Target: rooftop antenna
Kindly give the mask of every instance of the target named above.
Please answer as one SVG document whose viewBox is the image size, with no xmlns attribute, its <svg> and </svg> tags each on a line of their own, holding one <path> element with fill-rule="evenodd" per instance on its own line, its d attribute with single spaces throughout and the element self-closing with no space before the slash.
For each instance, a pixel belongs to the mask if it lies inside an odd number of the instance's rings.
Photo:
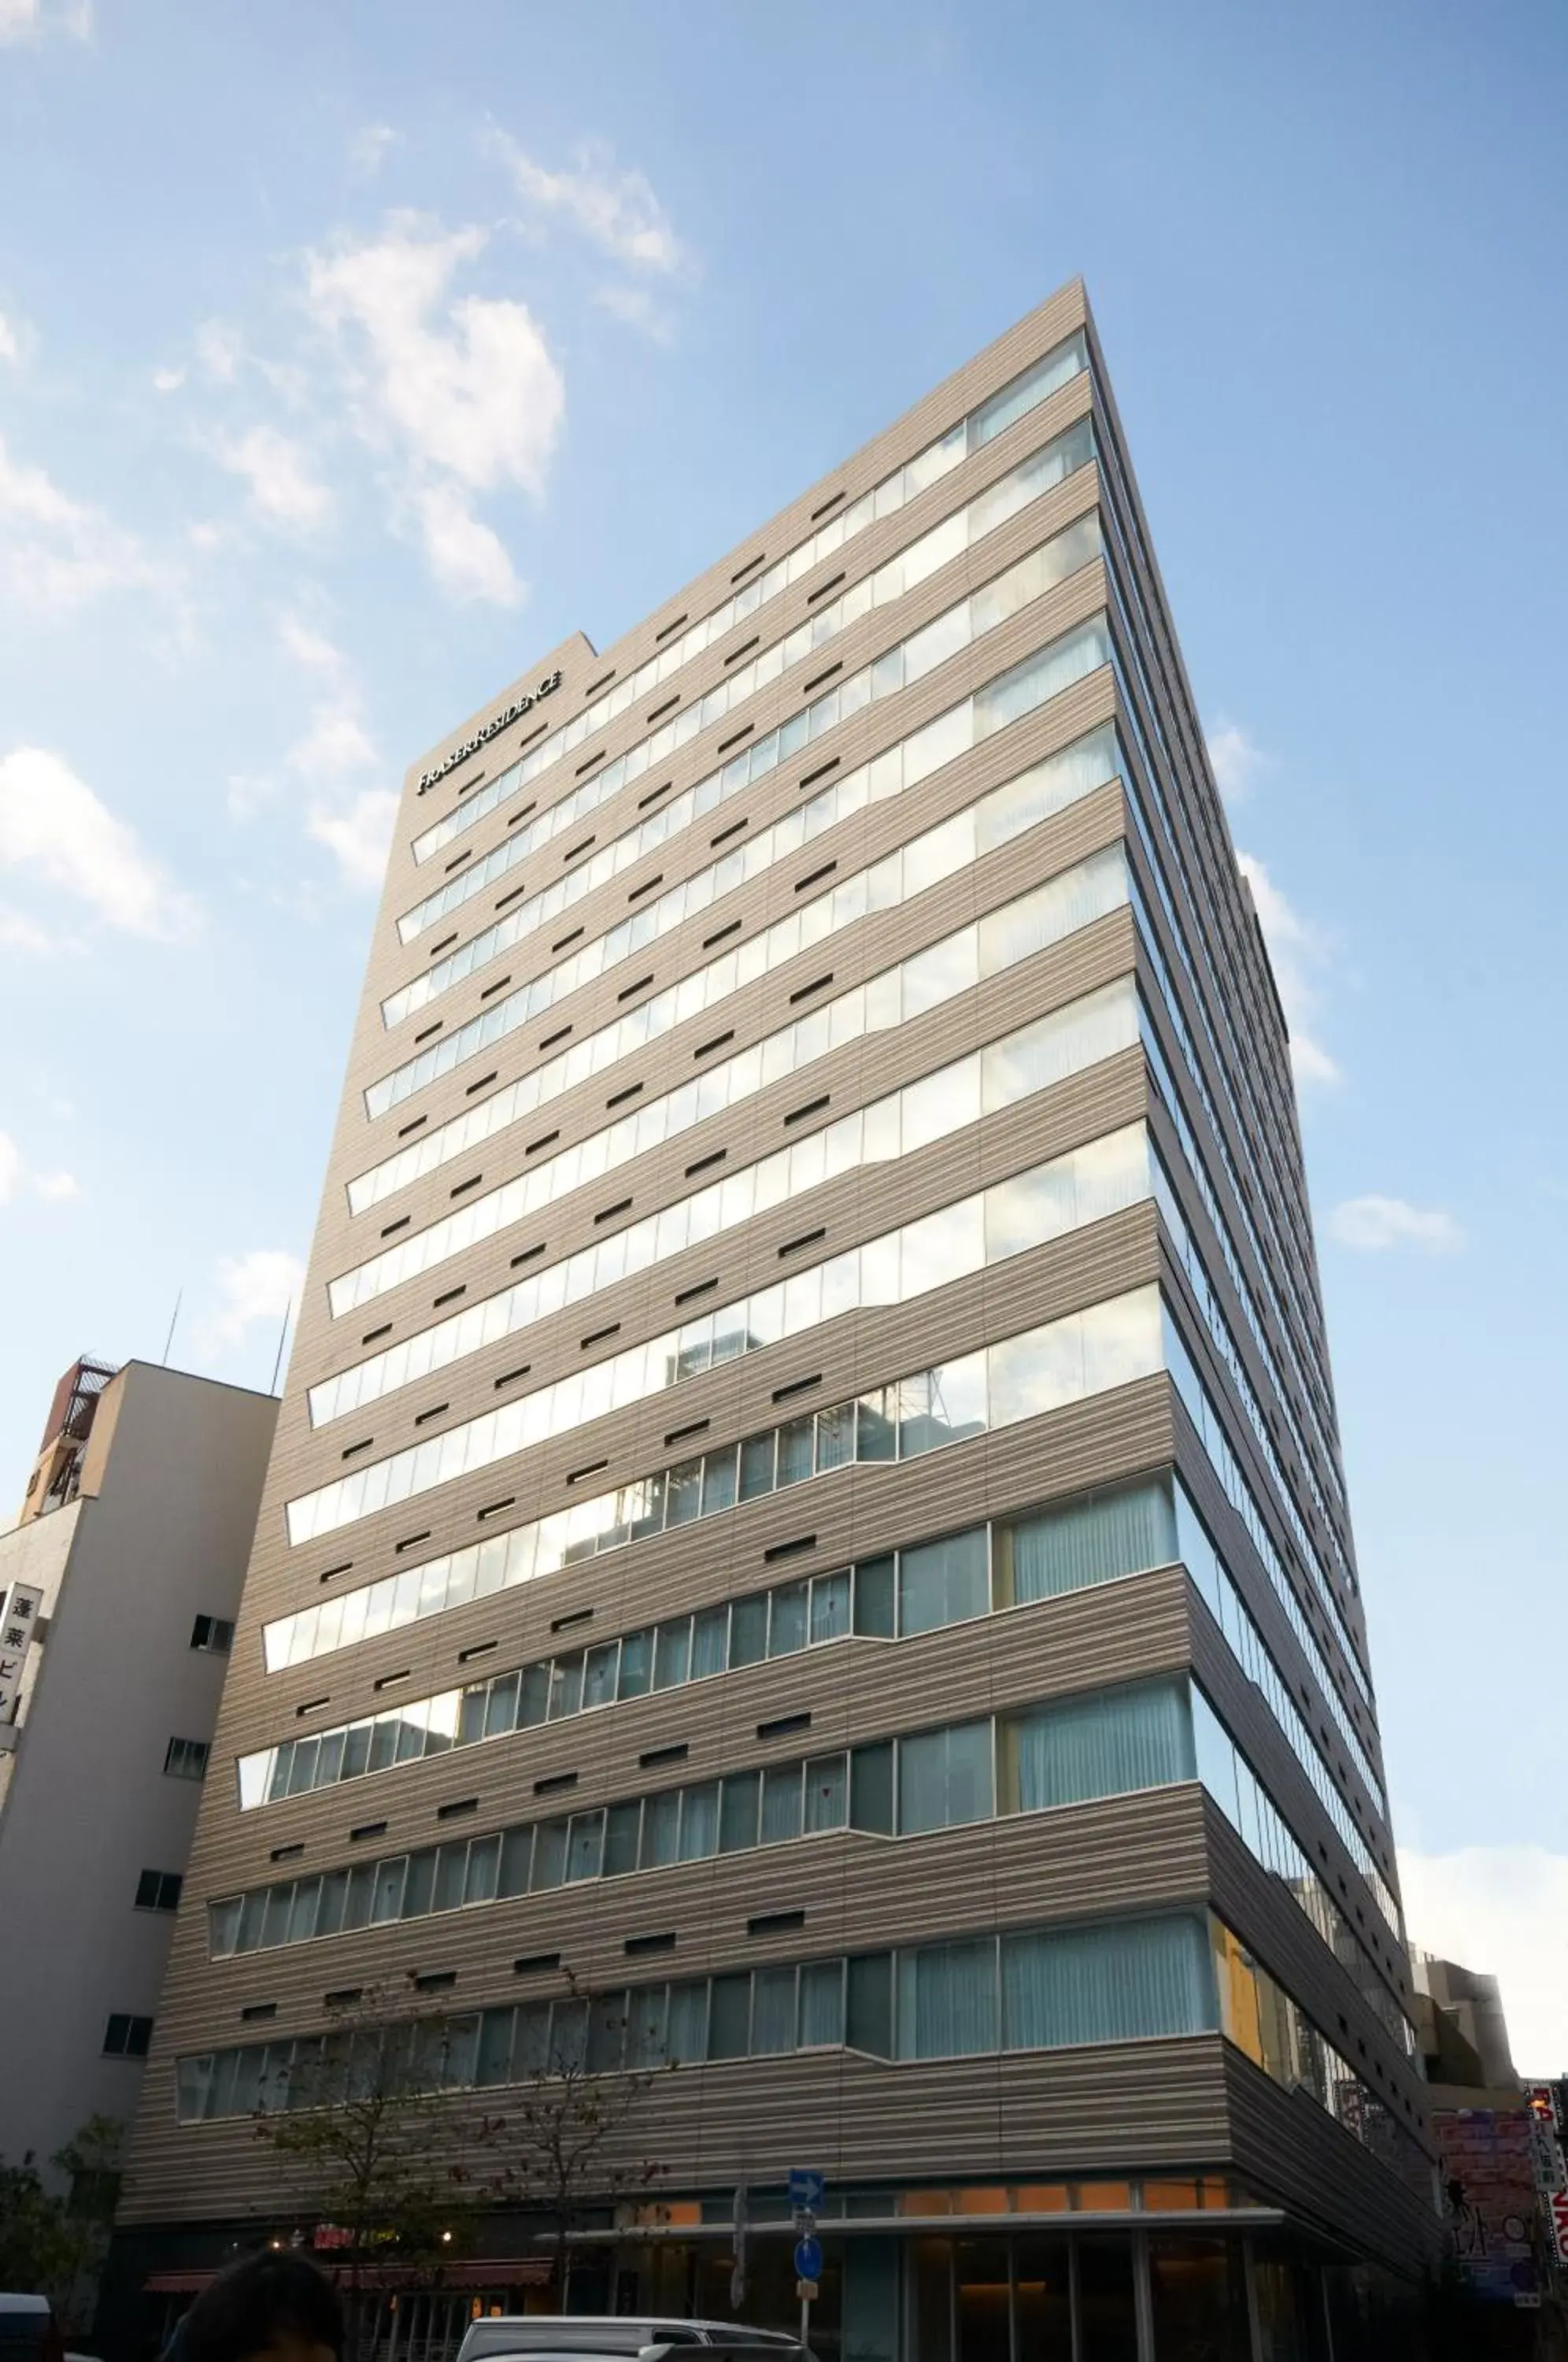
<svg viewBox="0 0 1568 2362">
<path fill-rule="evenodd" d="M 271 1393 L 276 1395 L 283 1350 L 293 1309 L 293 1300 L 292 1296 L 285 1309 L 277 1350 L 271 1388 Z"/>
<path fill-rule="evenodd" d="M 182 1298 L 182 1287 L 177 1293 L 176 1301 L 171 1319 L 162 1359 L 162 1365 L 167 1367 L 171 1350 Z"/>
</svg>

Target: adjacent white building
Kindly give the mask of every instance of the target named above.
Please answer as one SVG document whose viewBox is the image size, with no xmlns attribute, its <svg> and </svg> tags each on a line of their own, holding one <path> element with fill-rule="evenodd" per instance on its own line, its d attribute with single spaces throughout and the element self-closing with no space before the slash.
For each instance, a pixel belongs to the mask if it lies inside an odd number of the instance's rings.
<svg viewBox="0 0 1568 2362">
<path fill-rule="evenodd" d="M 47 2163 L 91 2115 L 133 2116 L 182 1882 L 278 1407 L 275 1397 L 135 1361 L 117 1371 L 78 1362 L 61 1383 L 17 1525 L 0 1536 L 0 2010 L 8 2065 L 0 2093 L 0 2160 Z"/>
</svg>

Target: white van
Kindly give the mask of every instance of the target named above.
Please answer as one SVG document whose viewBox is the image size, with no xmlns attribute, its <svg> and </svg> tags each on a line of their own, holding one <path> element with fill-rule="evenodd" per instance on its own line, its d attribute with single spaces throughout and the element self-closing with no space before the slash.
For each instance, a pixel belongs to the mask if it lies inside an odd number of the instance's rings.
<svg viewBox="0 0 1568 2362">
<path fill-rule="evenodd" d="M 638 2316 L 521 2314 L 477 2319 L 469 2323 L 457 2362 L 491 2362 L 491 2357 L 516 2356 L 523 2362 L 544 2362 L 544 2357 L 635 2357 L 670 2347 L 698 2349 L 690 2362 L 698 2362 L 701 2349 L 717 2349 L 735 2362 L 815 2362 L 809 2350 L 789 2334 L 756 2329 L 742 2323 Z"/>
</svg>

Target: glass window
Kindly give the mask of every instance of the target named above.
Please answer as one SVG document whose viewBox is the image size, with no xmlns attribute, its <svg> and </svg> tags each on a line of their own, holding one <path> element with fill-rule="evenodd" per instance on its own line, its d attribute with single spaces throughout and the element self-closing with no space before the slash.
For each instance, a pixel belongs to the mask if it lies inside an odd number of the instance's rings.
<svg viewBox="0 0 1568 2362">
<path fill-rule="evenodd" d="M 816 1468 L 819 1474 L 851 1462 L 855 1458 L 856 1405 L 852 1401 L 817 1414 L 815 1444 Z"/>
<path fill-rule="evenodd" d="M 1069 2362 L 1073 2353 L 1069 2241 L 1063 2237 L 1025 2235 L 1017 2237 L 1014 2255 L 1014 2301 L 1020 2355 L 1037 2358 L 1037 2362 Z M 1019 2190 L 1019 2211 L 1045 2211 L 1032 2203 L 1025 2205 L 1026 2191 Z M 1026 2194 L 1031 2199 L 1044 2193 L 1033 2190 Z M 1058 2190 L 1057 2193 L 1065 2204 L 1066 2191 Z"/>
<path fill-rule="evenodd" d="M 1004 1752 L 1009 1764 L 1009 1791 L 1004 1808 L 1034 1811 L 1193 1778 L 1193 1753 L 1185 1683 L 1165 1683 L 1102 1692 L 1063 1700 L 1031 1714 L 1008 1718 Z"/>
<path fill-rule="evenodd" d="M 988 1529 L 983 1524 L 942 1540 L 899 1553 L 899 1615 L 900 1633 L 906 1637 L 987 1613 L 989 1604 L 988 1561 Z"/>
<path fill-rule="evenodd" d="M 897 1434 L 896 1413 L 889 1407 L 887 1390 L 879 1389 L 860 1398 L 856 1404 L 856 1456 L 861 1462 L 891 1462 L 897 1455 Z"/>
<path fill-rule="evenodd" d="M 402 1915 L 405 1918 L 422 1915 L 431 1909 L 438 1850 L 430 1847 L 409 1857 L 408 1873 L 403 1894 Z"/>
<path fill-rule="evenodd" d="M 209 1904 L 209 1951 L 212 1958 L 226 1957 L 237 1949 L 243 1904 L 239 1897 Z M 185 2109 L 182 2100 L 182 2115 Z"/>
<path fill-rule="evenodd" d="M 565 1818 L 542 1823 L 536 1830 L 531 1889 L 535 1892 L 551 1890 L 562 1884 L 565 1875 L 569 1824 Z"/>
<path fill-rule="evenodd" d="M 1079 2334 L 1085 2352 L 1098 2362 L 1137 2362 L 1139 2352 L 1132 2240 L 1130 2235 L 1100 2235 L 1075 2240 Z"/>
<path fill-rule="evenodd" d="M 1211 1976 L 1202 1926 L 1194 1915 L 1174 1915 L 1143 1921 L 1113 1922 L 1091 1927 L 1008 1935 L 1001 1938 L 1005 2047 L 1025 2049 L 1193 2033 L 1214 2024 Z"/>
<path fill-rule="evenodd" d="M 845 2037 L 844 1962 L 836 1959 L 805 1964 L 800 1971 L 800 2042 L 802 2047 L 841 2045 Z"/>
<path fill-rule="evenodd" d="M 894 1749 L 891 1741 L 859 1747 L 853 1751 L 851 1788 L 851 1825 L 859 1829 L 891 1835 L 894 1827 Z"/>
<path fill-rule="evenodd" d="M 286 1943 L 294 1890 L 291 1882 L 266 1889 L 259 1944 L 265 1949 Z"/>
<path fill-rule="evenodd" d="M 506 1724 L 504 1727 L 534 1727 L 544 1722 L 547 1716 L 551 1670 L 548 1664 L 540 1662 L 526 1668 L 521 1677 L 519 1694 L 513 1723 Z"/>
<path fill-rule="evenodd" d="M 895 1630 L 895 1560 L 890 1556 L 858 1563 L 854 1572 L 854 1628 L 857 1634 L 891 1639 Z"/>
<path fill-rule="evenodd" d="M 491 1684 L 486 1696 L 484 1732 L 486 1737 L 503 1735 L 517 1727 L 520 1674 L 513 1673 Z"/>
<path fill-rule="evenodd" d="M 1176 1555 L 1175 1522 L 1168 1480 L 1162 1478 L 1126 1487 L 1088 1495 L 998 1529 L 999 1557 L 1004 1578 L 998 1588 L 1006 1603 L 1023 1604 L 1174 1562 Z"/>
<path fill-rule="evenodd" d="M 676 2063 L 701 2061 L 707 2054 L 709 1987 L 706 1979 L 670 1985 L 668 1992 L 666 2045 L 668 2058 Z"/>
<path fill-rule="evenodd" d="M 400 1857 L 376 1865 L 371 1908 L 372 1924 L 381 1924 L 397 1919 L 401 1915 L 403 1891 L 406 1870 L 406 1859 Z"/>
<path fill-rule="evenodd" d="M 1239 1759 L 1236 1749 L 1200 1690 L 1193 1685 L 1191 1702 L 1196 1774 L 1231 1823 L 1239 1830 L 1243 1824 L 1238 1791 Z"/>
<path fill-rule="evenodd" d="M 534 1830 L 526 1827 L 507 1830 L 502 1838 L 497 1893 L 504 1898 L 528 1892 Z"/>
<path fill-rule="evenodd" d="M 688 1617 L 659 1625 L 657 1628 L 653 1683 L 656 1691 L 684 1683 L 688 1677 L 690 1661 L 690 1622 Z"/>
<path fill-rule="evenodd" d="M 899 2057 L 911 2058 L 970 2055 L 997 2049 L 997 1949 L 995 1938 L 987 1937 L 914 1948 L 898 1955 Z"/>
<path fill-rule="evenodd" d="M 805 1827 L 810 1833 L 840 1828 L 846 1824 L 848 1795 L 848 1760 L 843 1753 L 809 1760 L 805 1767 Z"/>
<path fill-rule="evenodd" d="M 582 1697 L 584 1709 L 613 1703 L 616 1695 L 620 1647 L 618 1642 L 611 1642 L 588 1650 L 585 1665 Z"/>
<path fill-rule="evenodd" d="M 801 1834 L 802 1794 L 802 1764 L 799 1762 L 770 1768 L 764 1773 L 760 1842 L 764 1845 L 790 1840 Z"/>
<path fill-rule="evenodd" d="M 727 1852 L 756 1847 L 757 1840 L 761 1775 L 754 1771 L 728 1776 L 723 1780 L 720 1831 L 720 1850 Z"/>
<path fill-rule="evenodd" d="M 603 1859 L 605 1816 L 601 1810 L 573 1815 L 569 1825 L 566 1869 L 566 1882 L 577 1882 L 596 1879 L 601 1875 Z"/>
<path fill-rule="evenodd" d="M 665 2054 L 668 1989 L 662 1985 L 635 1991 L 631 1996 L 627 2029 L 627 2063 L 630 2068 L 646 2070 L 663 2064 Z"/>
<path fill-rule="evenodd" d="M 790 1967 L 754 1971 L 750 2051 L 753 2056 L 781 2053 L 794 2049 L 796 2043 L 796 1969 Z"/>
<path fill-rule="evenodd" d="M 351 1930 L 362 1927 L 370 1924 L 375 1881 L 374 1865 L 360 1864 L 355 1866 L 349 1876 L 344 1919 L 345 1927 Z"/>
<path fill-rule="evenodd" d="M 671 1790 L 645 1800 L 640 1866 L 644 1869 L 665 1866 L 676 1861 L 679 1856 L 680 1805 L 680 1791 Z"/>
<path fill-rule="evenodd" d="M 769 1432 L 748 1439 L 741 1446 L 740 1461 L 739 1498 L 744 1501 L 769 1493 L 774 1487 L 775 1437 Z"/>
<path fill-rule="evenodd" d="M 760 1661 L 767 1655 L 767 1636 L 769 1611 L 768 1595 L 762 1593 L 742 1599 L 734 1604 L 731 1616 L 729 1661 L 732 1669 Z"/>
<path fill-rule="evenodd" d="M 590 2073 L 614 2071 L 621 2068 L 624 2057 L 627 2005 L 627 1996 L 624 1990 L 595 1997 L 591 2004 L 588 2038 L 587 2063 Z"/>
<path fill-rule="evenodd" d="M 813 1579 L 811 1587 L 810 1638 L 812 1646 L 847 1635 L 850 1628 L 851 1577 L 848 1569 Z"/>
<path fill-rule="evenodd" d="M 584 1664 L 583 1657 L 580 1654 L 555 1660 L 552 1666 L 547 1716 L 552 1719 L 577 1715 L 581 1710 Z"/>
<path fill-rule="evenodd" d="M 736 1479 L 737 1455 L 734 1448 L 704 1455 L 701 1516 L 712 1516 L 734 1506 L 736 1498 Z"/>
<path fill-rule="evenodd" d="M 712 2060 L 746 2057 L 749 2047 L 751 2001 L 751 1977 L 746 1973 L 715 1977 L 711 1982 L 709 2032 L 707 2054 Z"/>
<path fill-rule="evenodd" d="M 465 1904 L 486 1903 L 496 1898 L 502 1838 L 498 1834 L 474 1840 L 469 1848 L 464 1895 Z M 405 1915 L 410 1915 L 407 1897 L 405 1893 Z"/>
<path fill-rule="evenodd" d="M 889 1951 L 851 1958 L 847 1963 L 846 1992 L 846 2040 L 850 2046 L 879 2058 L 893 2057 L 892 1996 L 893 1990 L 892 1956 Z"/>
<path fill-rule="evenodd" d="M 1025 1334 L 1000 1341 L 988 1349 L 990 1417 L 994 1426 L 1016 1423 L 1081 1397 L 1084 1392 L 1084 1352 L 1081 1319 L 1076 1315 Z"/>
<path fill-rule="evenodd" d="M 690 1786 L 682 1794 L 680 1824 L 679 1858 L 684 1861 L 709 1858 L 718 1850 L 719 1834 L 720 1783 L 716 1780 Z"/>
<path fill-rule="evenodd" d="M 484 2012 L 481 2018 L 479 2047 L 475 2068 L 475 2082 L 482 2087 L 503 2084 L 511 2079 L 514 2014 L 511 2008 L 495 2008 Z"/>
<path fill-rule="evenodd" d="M 458 1907 L 462 1903 L 465 1884 L 467 1847 L 465 1841 L 443 1846 L 436 1853 L 432 1909 L 444 1911 Z"/>
<path fill-rule="evenodd" d="M 729 1610 L 726 1605 L 700 1613 L 693 1621 L 690 1678 L 699 1679 L 724 1672 L 727 1662 Z"/>
<path fill-rule="evenodd" d="M 617 1694 L 623 1699 L 646 1694 L 651 1687 L 654 1635 L 652 1629 L 646 1628 L 625 1637 L 622 1643 Z"/>
<path fill-rule="evenodd" d="M 695 1519 L 701 1515 L 702 1464 L 700 1460 L 695 1460 L 668 1472 L 666 1526 L 675 1527 Z"/>
<path fill-rule="evenodd" d="M 607 1812 L 603 1858 L 603 1875 L 611 1877 L 630 1873 L 638 1867 L 642 1809 L 640 1801 L 634 1800 L 612 1805 Z"/>
<path fill-rule="evenodd" d="M 772 1594 L 768 1654 L 773 1658 L 804 1650 L 808 1643 L 809 1584 L 801 1583 L 780 1587 Z"/>
<path fill-rule="evenodd" d="M 993 1727 L 988 1719 L 951 1727 L 899 1742 L 899 1834 L 910 1835 L 988 1817 L 993 1809 Z"/>
</svg>

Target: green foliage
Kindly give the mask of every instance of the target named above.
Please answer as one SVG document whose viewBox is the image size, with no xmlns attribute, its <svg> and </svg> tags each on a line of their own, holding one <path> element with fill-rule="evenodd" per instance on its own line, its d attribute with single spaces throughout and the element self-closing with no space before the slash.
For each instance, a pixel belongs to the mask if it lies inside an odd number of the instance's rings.
<svg viewBox="0 0 1568 2362">
<path fill-rule="evenodd" d="M 103 2260 L 118 2184 L 125 2128 L 117 2120 L 95 2114 L 50 2161 L 59 2174 L 69 2179 L 70 2190 L 63 2195 L 50 2189 L 33 2163 L 10 2166 L 0 2158 L 0 2266 L 6 2286 L 18 2292 L 47 2295 L 68 2323 L 90 2317 L 93 2285 Z"/>
</svg>

